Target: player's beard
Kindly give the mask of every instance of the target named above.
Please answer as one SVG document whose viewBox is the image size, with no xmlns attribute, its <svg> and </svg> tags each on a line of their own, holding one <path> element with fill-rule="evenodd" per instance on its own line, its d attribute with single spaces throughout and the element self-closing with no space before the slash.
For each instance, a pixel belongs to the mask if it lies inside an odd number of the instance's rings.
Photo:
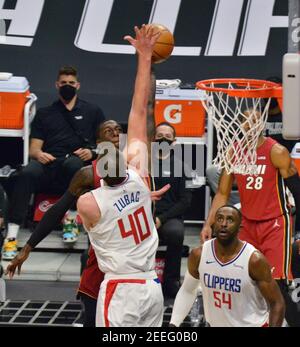
<svg viewBox="0 0 300 347">
<path fill-rule="evenodd" d="M 236 238 L 236 234 L 232 234 L 225 239 L 218 237 L 218 233 L 216 237 L 218 241 L 222 246 L 227 247 L 229 246 L 234 242 Z"/>
</svg>

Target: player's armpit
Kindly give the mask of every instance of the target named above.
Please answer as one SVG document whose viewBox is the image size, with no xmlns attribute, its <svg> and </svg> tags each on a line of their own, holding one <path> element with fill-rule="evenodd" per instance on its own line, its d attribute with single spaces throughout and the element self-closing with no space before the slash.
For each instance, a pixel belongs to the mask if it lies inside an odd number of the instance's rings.
<svg viewBox="0 0 300 347">
<path fill-rule="evenodd" d="M 276 282 L 272 277 L 271 270 L 269 265 L 266 259 L 260 252 L 256 251 L 252 255 L 249 262 L 249 274 L 252 279 L 256 282 L 259 289 L 262 295 L 265 299 L 270 307 L 269 320 L 269 327 L 278 327 L 282 326 L 283 321 L 285 313 L 285 303 L 279 288 Z"/>
<path fill-rule="evenodd" d="M 279 144 L 276 144 L 272 147 L 271 152 L 271 161 L 275 168 L 279 169 L 280 173 L 283 178 L 286 178 L 291 176 L 297 173 L 297 169 L 292 159 L 288 150 L 283 146 Z"/>
</svg>

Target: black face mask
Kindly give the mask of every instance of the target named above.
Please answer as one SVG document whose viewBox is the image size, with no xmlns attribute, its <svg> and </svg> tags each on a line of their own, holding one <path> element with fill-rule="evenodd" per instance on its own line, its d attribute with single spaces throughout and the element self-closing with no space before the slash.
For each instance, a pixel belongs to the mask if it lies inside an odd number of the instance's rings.
<svg viewBox="0 0 300 347">
<path fill-rule="evenodd" d="M 174 141 L 175 140 L 170 140 L 164 137 L 163 137 L 159 139 L 156 139 L 155 142 L 159 144 L 160 144 L 164 142 L 168 143 L 168 145 L 171 145 Z"/>
<path fill-rule="evenodd" d="M 62 98 L 66 101 L 68 102 L 71 101 L 76 94 L 77 90 L 76 88 L 70 85 L 65 85 L 59 88 L 59 93 Z"/>
</svg>

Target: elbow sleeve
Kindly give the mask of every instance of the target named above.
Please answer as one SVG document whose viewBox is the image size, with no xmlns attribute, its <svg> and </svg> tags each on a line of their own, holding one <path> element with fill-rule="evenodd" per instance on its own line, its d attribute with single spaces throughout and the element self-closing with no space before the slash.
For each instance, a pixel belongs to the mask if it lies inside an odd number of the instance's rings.
<svg viewBox="0 0 300 347">
<path fill-rule="evenodd" d="M 200 280 L 195 278 L 187 271 L 182 285 L 177 295 L 175 300 L 173 309 L 170 323 L 178 327 L 189 313 L 197 295 L 197 290 L 200 284 Z"/>
</svg>

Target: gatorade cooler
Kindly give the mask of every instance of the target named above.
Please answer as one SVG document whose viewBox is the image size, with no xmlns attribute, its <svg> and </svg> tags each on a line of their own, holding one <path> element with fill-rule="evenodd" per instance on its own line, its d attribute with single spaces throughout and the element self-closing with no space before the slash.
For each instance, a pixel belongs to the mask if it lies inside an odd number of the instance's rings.
<svg viewBox="0 0 300 347">
<path fill-rule="evenodd" d="M 294 147 L 291 153 L 291 157 L 292 157 L 294 161 L 298 171 L 299 176 L 300 174 L 300 142 L 297 142 Z"/>
<path fill-rule="evenodd" d="M 29 83 L 25 77 L 20 77 L 14 76 L 6 80 L 0 80 L 0 128 L 5 129 L 22 129 L 24 124 L 24 107 L 27 101 L 27 97 L 30 95 L 29 88 Z"/>
<path fill-rule="evenodd" d="M 204 100 L 206 95 L 204 91 L 191 89 L 157 89 L 156 92 L 155 115 L 155 120 L 156 124 L 163 122 L 167 122 L 174 126 L 177 136 L 182 137 L 200 137 L 204 135 L 205 131 L 205 111 L 200 100 Z"/>
</svg>

